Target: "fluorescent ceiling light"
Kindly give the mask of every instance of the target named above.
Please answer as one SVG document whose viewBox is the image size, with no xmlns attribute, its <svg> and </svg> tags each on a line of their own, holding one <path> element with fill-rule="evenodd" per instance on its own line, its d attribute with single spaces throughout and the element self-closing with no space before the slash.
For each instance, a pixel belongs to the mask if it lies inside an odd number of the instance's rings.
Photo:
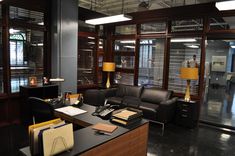
<svg viewBox="0 0 235 156">
<path fill-rule="evenodd" d="M 38 25 L 44 25 L 44 22 L 39 22 Z"/>
<path fill-rule="evenodd" d="M 187 45 L 187 47 L 191 48 L 195 48 L 195 49 L 200 47 L 197 45 Z"/>
<path fill-rule="evenodd" d="M 95 37 L 89 37 L 91 36 L 87 37 L 89 39 L 95 39 Z"/>
<path fill-rule="evenodd" d="M 232 45 L 231 48 L 235 49 L 235 45 Z"/>
<path fill-rule="evenodd" d="M 98 25 L 112 23 L 125 21 L 132 20 L 132 17 L 127 15 L 121 14 L 119 15 L 117 15 L 105 17 L 93 19 L 87 20 L 85 20 L 85 23 L 93 25 Z"/>
<path fill-rule="evenodd" d="M 181 38 L 176 38 L 178 39 L 171 39 L 171 42 L 196 42 L 196 39 L 192 38 L 183 38 L 185 39 Z"/>
<path fill-rule="evenodd" d="M 120 43 L 125 43 L 123 44 L 131 43 L 135 44 L 135 40 L 124 40 L 120 41 Z"/>
<path fill-rule="evenodd" d="M 221 11 L 226 10 L 234 10 L 235 8 L 235 1 L 234 0 L 232 1 L 228 1 L 220 2 L 216 2 L 216 4 L 215 5 L 217 9 Z"/>
<path fill-rule="evenodd" d="M 20 32 L 20 30 L 15 30 L 17 29 L 10 28 L 9 30 L 10 34 L 12 34 Z"/>
<path fill-rule="evenodd" d="M 135 49 L 135 46 L 123 46 L 127 48 Z"/>
</svg>

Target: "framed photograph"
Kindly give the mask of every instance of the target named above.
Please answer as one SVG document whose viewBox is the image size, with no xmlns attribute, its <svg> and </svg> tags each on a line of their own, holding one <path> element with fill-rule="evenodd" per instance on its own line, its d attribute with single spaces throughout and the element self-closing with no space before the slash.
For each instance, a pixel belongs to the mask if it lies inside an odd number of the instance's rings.
<svg viewBox="0 0 235 156">
<path fill-rule="evenodd" d="M 49 85 L 49 78 L 47 77 L 43 77 L 43 85 Z"/>
<path fill-rule="evenodd" d="M 29 86 L 37 86 L 37 77 L 31 76 L 33 77 L 29 77 Z"/>
<path fill-rule="evenodd" d="M 212 56 L 212 67 L 211 71 L 224 72 L 226 71 L 226 56 Z"/>
</svg>

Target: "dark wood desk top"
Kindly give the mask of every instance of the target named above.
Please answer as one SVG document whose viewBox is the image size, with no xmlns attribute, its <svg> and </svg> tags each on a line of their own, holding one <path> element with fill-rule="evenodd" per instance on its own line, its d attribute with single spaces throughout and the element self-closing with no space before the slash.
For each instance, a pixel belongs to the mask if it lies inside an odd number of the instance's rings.
<svg viewBox="0 0 235 156">
<path fill-rule="evenodd" d="M 130 131 L 131 130 L 148 123 L 146 120 L 142 120 L 142 121 L 136 123 L 128 127 L 123 127 L 119 126 L 112 134 L 113 135 L 98 134 L 93 130 L 91 126 L 78 130 L 74 132 L 74 146 L 70 152 L 64 152 L 59 155 L 62 156 L 68 156 L 79 155 L 93 148 L 105 143 L 122 135 Z M 23 154 L 27 156 L 31 156 L 29 146 L 21 149 L 20 150 Z"/>
<path fill-rule="evenodd" d="M 129 127 L 118 126 L 117 124 L 118 128 L 110 135 L 102 134 L 98 134 L 92 129 L 92 125 L 93 125 L 100 122 L 103 123 L 113 124 L 108 120 L 104 120 L 99 117 L 91 115 L 95 110 L 95 108 L 97 107 L 86 104 L 84 104 L 78 108 L 83 109 L 87 111 L 86 113 L 74 116 L 70 116 L 59 112 L 54 111 L 56 116 L 74 123 L 85 127 L 85 128 L 75 131 L 74 132 L 74 145 L 73 149 L 69 152 L 64 152 L 59 155 L 64 156 L 66 156 L 79 155 L 91 149 L 120 136 L 132 130 L 145 124 L 148 124 L 148 121 L 143 119 L 135 123 L 128 126 Z M 31 155 L 30 151 L 28 146 L 24 148 L 20 149 L 21 153 L 22 153 L 27 156 L 31 156 Z"/>
</svg>

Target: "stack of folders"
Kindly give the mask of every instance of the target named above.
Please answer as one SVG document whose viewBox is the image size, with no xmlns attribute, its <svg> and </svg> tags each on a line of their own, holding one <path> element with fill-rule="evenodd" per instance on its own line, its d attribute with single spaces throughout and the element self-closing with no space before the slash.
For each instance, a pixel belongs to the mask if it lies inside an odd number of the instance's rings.
<svg viewBox="0 0 235 156">
<path fill-rule="evenodd" d="M 140 110 L 133 108 L 127 108 L 123 109 L 117 110 L 112 113 L 111 121 L 122 125 L 127 126 L 138 121 L 140 121 L 143 114 L 144 113 Z"/>
<path fill-rule="evenodd" d="M 74 143 L 73 129 L 72 124 L 67 124 L 63 121 L 60 119 L 56 119 L 45 122 L 39 123 L 34 125 L 30 125 L 28 129 L 29 133 L 29 138 L 30 150 L 32 155 L 42 155 L 46 156 L 53 155 L 60 153 L 64 151 L 67 151 L 73 147 Z"/>
</svg>

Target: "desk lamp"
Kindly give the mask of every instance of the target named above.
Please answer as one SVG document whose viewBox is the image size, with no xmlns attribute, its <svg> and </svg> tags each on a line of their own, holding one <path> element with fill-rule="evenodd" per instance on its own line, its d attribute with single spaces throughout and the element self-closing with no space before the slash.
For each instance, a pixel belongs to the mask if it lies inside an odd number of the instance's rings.
<svg viewBox="0 0 235 156">
<path fill-rule="evenodd" d="M 181 68 L 180 69 L 180 74 L 181 72 L 180 77 L 182 79 L 186 79 L 187 81 L 186 91 L 184 100 L 187 102 L 191 101 L 190 100 L 190 81 L 193 80 L 197 80 L 198 78 L 198 68 L 191 68 L 183 67 Z"/>
<path fill-rule="evenodd" d="M 110 88 L 110 72 L 114 72 L 115 70 L 115 63 L 113 62 L 103 62 L 103 71 L 107 72 L 108 73 L 107 76 L 106 88 Z"/>
</svg>

